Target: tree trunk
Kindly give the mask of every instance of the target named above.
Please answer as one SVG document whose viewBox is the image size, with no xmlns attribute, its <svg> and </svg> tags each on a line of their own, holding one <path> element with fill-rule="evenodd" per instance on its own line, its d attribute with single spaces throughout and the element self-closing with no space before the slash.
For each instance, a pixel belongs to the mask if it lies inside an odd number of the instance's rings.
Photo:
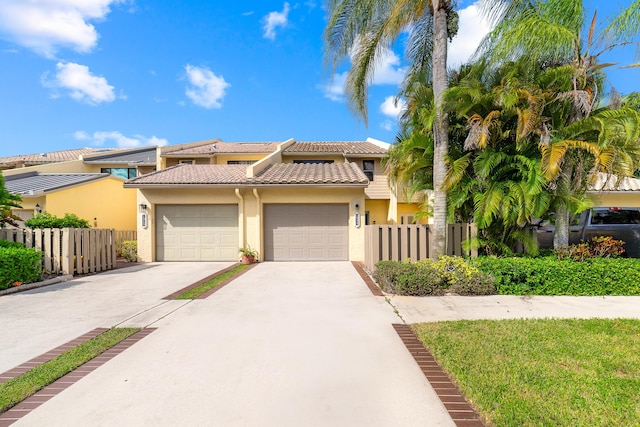
<svg viewBox="0 0 640 427">
<path fill-rule="evenodd" d="M 555 226 L 554 245 L 554 250 L 561 246 L 565 246 L 569 244 L 569 211 L 566 206 L 567 205 L 562 204 L 556 208 Z"/>
<path fill-rule="evenodd" d="M 441 1 L 433 0 L 433 41 L 432 64 L 433 86 L 436 114 L 434 124 L 434 171 L 433 175 L 434 193 L 433 219 L 431 256 L 435 257 L 446 254 L 447 208 L 447 194 L 442 188 L 447 171 L 447 166 L 445 160 L 448 150 L 448 119 L 442 108 L 442 101 L 443 91 L 448 87 L 447 68 L 447 40 L 448 36 L 446 11 L 441 5 Z"/>
</svg>

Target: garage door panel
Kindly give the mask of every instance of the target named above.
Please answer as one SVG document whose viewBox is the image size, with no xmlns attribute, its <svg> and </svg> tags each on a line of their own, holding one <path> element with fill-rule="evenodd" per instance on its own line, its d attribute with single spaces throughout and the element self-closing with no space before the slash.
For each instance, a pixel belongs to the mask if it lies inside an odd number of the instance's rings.
<svg viewBox="0 0 640 427">
<path fill-rule="evenodd" d="M 162 225 L 156 229 L 156 259 L 160 261 L 225 261 L 236 260 L 238 255 L 238 230 L 237 205 L 159 205 L 156 209 L 157 222 Z"/>
<path fill-rule="evenodd" d="M 348 204 L 310 204 L 282 205 L 264 205 L 265 259 L 280 261 L 325 260 L 348 260 Z"/>
</svg>

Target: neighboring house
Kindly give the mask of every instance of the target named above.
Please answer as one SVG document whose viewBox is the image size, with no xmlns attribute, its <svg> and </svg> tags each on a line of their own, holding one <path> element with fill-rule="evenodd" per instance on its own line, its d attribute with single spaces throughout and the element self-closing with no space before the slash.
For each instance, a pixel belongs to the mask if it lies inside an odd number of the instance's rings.
<svg viewBox="0 0 640 427">
<path fill-rule="evenodd" d="M 620 178 L 614 175 L 599 173 L 597 179 L 589 188 L 588 195 L 596 207 L 640 207 L 640 179 L 627 177 Z"/>
<path fill-rule="evenodd" d="M 97 228 L 114 228 L 120 230 L 136 230 L 136 191 L 123 188 L 124 179 L 105 173 L 42 173 L 33 171 L 20 174 L 13 174 L 5 177 L 6 188 L 12 193 L 22 196 L 22 208 L 11 211 L 23 220 L 31 218 L 35 212 L 44 210 L 61 218 L 66 213 L 72 213 L 83 219 L 88 220 L 91 226 Z"/>
<path fill-rule="evenodd" d="M 125 189 L 122 183 L 127 179 L 156 170 L 158 148 L 153 146 L 133 149 L 92 149 L 88 148 L 30 155 L 15 156 L 0 158 L 0 165 L 4 165 L 8 168 L 2 171 L 9 191 L 22 196 L 22 209 L 14 209 L 13 212 L 24 220 L 31 218 L 37 210 L 45 210 L 57 216 L 62 216 L 66 213 L 73 213 L 98 228 L 114 228 L 120 230 L 136 230 L 136 199 L 135 190 Z"/>
<path fill-rule="evenodd" d="M 161 148 L 158 172 L 131 179 L 125 183 L 125 188 L 138 188 L 138 202 L 141 220 L 138 229 L 138 253 L 143 261 L 212 260 L 237 260 L 239 247 L 248 246 L 258 250 L 262 260 L 290 261 L 307 260 L 362 260 L 364 256 L 364 224 L 369 223 L 395 223 L 406 207 L 399 203 L 389 188 L 381 163 L 389 145 L 372 139 L 356 142 L 299 142 L 291 139 L 282 143 L 238 143 L 213 140 Z"/>
</svg>

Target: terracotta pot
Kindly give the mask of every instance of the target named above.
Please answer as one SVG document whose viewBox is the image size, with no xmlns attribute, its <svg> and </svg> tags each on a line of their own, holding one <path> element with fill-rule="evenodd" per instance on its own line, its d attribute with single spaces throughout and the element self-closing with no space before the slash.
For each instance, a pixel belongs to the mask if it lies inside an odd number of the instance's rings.
<svg viewBox="0 0 640 427">
<path fill-rule="evenodd" d="M 255 257 L 250 255 L 242 255 L 241 259 L 242 264 L 251 264 L 255 263 Z"/>
</svg>

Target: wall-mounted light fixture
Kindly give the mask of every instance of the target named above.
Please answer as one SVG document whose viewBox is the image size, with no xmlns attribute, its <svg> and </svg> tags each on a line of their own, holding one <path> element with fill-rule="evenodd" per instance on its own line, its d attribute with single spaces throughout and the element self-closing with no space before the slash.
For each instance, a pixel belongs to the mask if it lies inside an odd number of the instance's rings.
<svg viewBox="0 0 640 427">
<path fill-rule="evenodd" d="M 144 204 L 139 204 L 139 212 L 141 213 L 145 213 L 147 209 L 148 206 L 147 205 L 143 203 Z"/>
<path fill-rule="evenodd" d="M 356 211 L 359 210 L 359 206 L 360 207 L 358 203 L 355 203 L 355 209 Z"/>
<path fill-rule="evenodd" d="M 40 214 L 42 211 L 42 209 L 38 203 L 37 203 L 34 208 L 34 212 L 37 214 Z"/>
</svg>

